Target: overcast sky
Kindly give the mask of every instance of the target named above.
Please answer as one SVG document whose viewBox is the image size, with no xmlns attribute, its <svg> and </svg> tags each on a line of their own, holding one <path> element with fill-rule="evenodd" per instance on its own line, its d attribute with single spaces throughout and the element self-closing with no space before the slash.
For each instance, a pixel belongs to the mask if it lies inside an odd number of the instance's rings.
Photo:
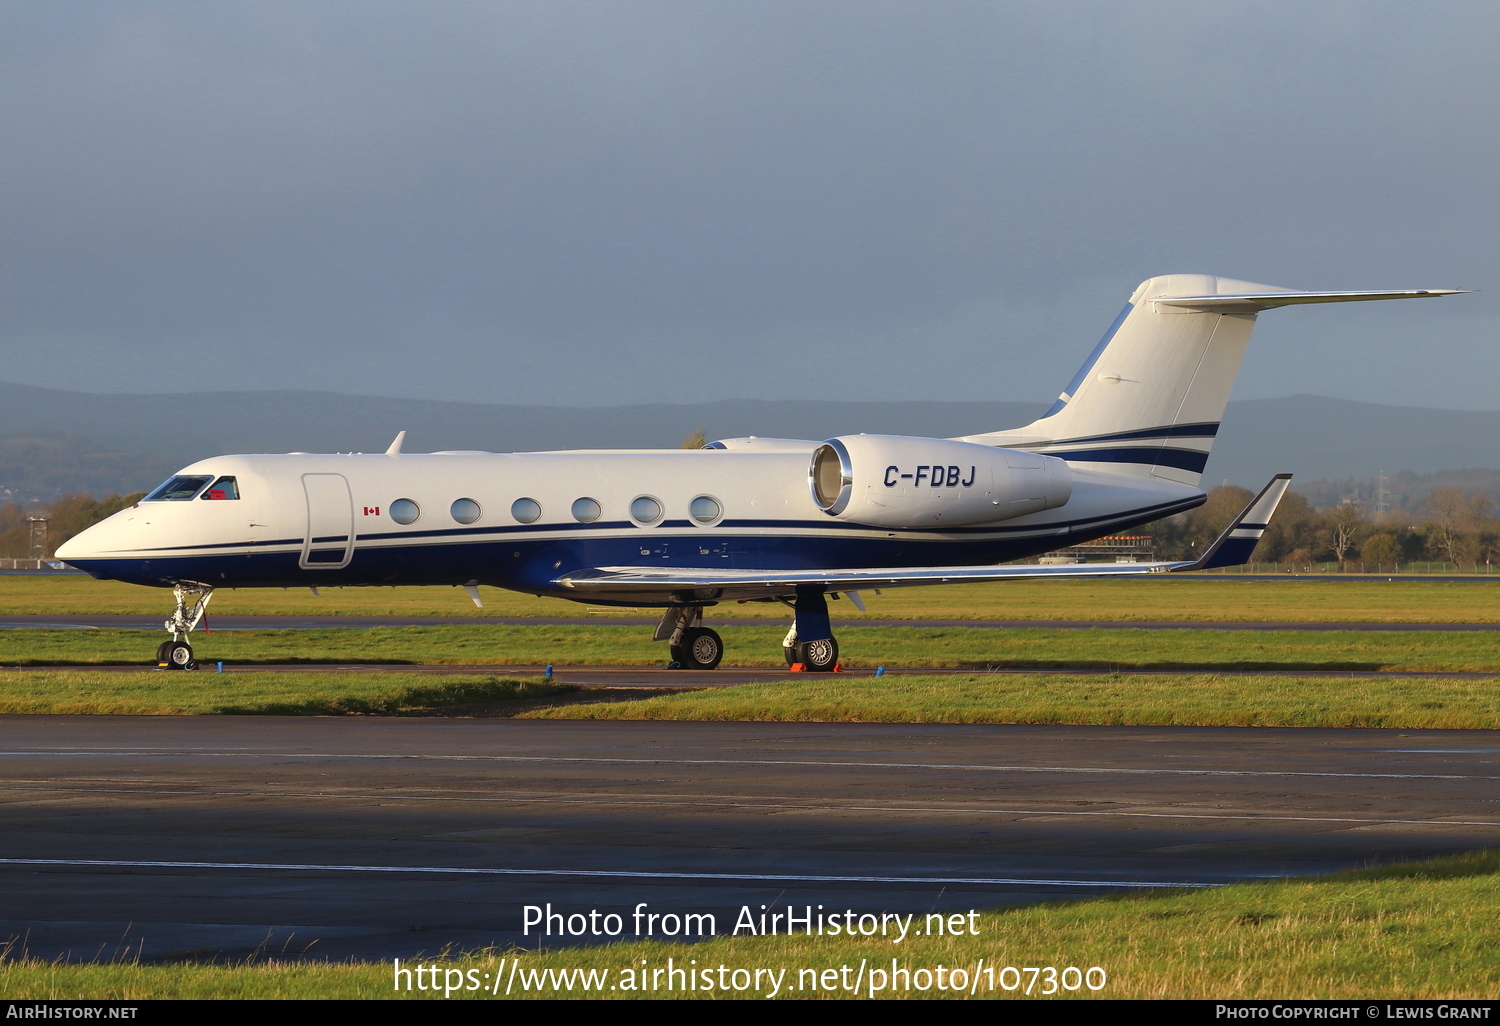
<svg viewBox="0 0 1500 1026">
<path fill-rule="evenodd" d="M 95 392 L 297 388 L 476 401 L 585 405 L 726 398 L 1051 400 L 1141 279 L 1166 272 L 1207 272 L 1294 288 L 1466 287 L 1485 293 L 1441 300 L 1276 311 L 1262 316 L 1235 397 L 1316 393 L 1384 403 L 1500 409 L 1500 281 L 1496 281 L 1500 10 L 1493 2 L 1160 2 L 619 2 L 93 2 L 0 0 L 0 378 Z"/>
</svg>

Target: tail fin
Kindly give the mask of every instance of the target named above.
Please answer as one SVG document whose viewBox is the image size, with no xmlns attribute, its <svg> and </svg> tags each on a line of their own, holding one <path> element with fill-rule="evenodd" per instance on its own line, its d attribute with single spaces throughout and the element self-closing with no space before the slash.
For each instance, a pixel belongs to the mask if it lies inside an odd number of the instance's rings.
<svg viewBox="0 0 1500 1026">
<path fill-rule="evenodd" d="M 1165 275 L 1142 282 L 1077 374 L 1044 417 L 1020 429 L 963 437 L 966 441 L 1032 450 L 1118 474 L 1160 478 L 1195 486 L 1203 472 L 1258 312 L 1287 305 L 1450 295 L 1461 290 L 1415 290 L 1348 292 L 1303 292 L 1206 275 Z"/>
</svg>

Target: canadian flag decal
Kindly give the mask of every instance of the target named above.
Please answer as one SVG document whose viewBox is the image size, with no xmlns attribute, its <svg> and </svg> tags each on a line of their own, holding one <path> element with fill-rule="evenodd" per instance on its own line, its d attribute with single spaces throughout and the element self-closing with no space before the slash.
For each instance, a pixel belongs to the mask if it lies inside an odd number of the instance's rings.
<svg viewBox="0 0 1500 1026">
<path fill-rule="evenodd" d="M 363 507 L 363 515 L 368 516 L 372 515 L 376 516 L 380 516 L 380 507 L 367 507 Z"/>
</svg>

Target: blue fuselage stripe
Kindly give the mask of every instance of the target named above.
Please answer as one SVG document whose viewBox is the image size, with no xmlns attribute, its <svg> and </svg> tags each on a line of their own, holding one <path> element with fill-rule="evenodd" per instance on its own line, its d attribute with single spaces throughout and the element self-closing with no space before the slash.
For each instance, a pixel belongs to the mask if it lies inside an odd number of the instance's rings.
<svg viewBox="0 0 1500 1026">
<path fill-rule="evenodd" d="M 1150 466 L 1167 466 L 1200 474 L 1205 470 L 1208 453 L 1162 446 L 1158 447 L 1127 447 L 1061 451 L 1049 453 L 1070 462 L 1126 463 Z"/>
</svg>

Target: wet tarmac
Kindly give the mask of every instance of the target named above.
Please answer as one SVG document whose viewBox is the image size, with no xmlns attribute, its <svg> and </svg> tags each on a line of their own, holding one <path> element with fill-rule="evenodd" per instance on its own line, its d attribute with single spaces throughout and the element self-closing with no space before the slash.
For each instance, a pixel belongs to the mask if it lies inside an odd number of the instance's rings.
<svg viewBox="0 0 1500 1026">
<path fill-rule="evenodd" d="M 1201 886 L 1439 855 L 1500 843 L 1500 733 L 1475 731 L 562 721 L 289 717 L 0 717 L 0 936 L 41 957 L 243 958 L 256 950 L 332 958 L 384 958 L 495 944 L 558 945 L 597 938 L 522 933 L 524 906 L 629 917 L 641 902 L 649 913 L 709 913 L 724 934 L 743 909 L 922 913 L 1131 892 L 1143 886 Z M 586 671 L 618 680 L 639 670 Z"/>
</svg>

